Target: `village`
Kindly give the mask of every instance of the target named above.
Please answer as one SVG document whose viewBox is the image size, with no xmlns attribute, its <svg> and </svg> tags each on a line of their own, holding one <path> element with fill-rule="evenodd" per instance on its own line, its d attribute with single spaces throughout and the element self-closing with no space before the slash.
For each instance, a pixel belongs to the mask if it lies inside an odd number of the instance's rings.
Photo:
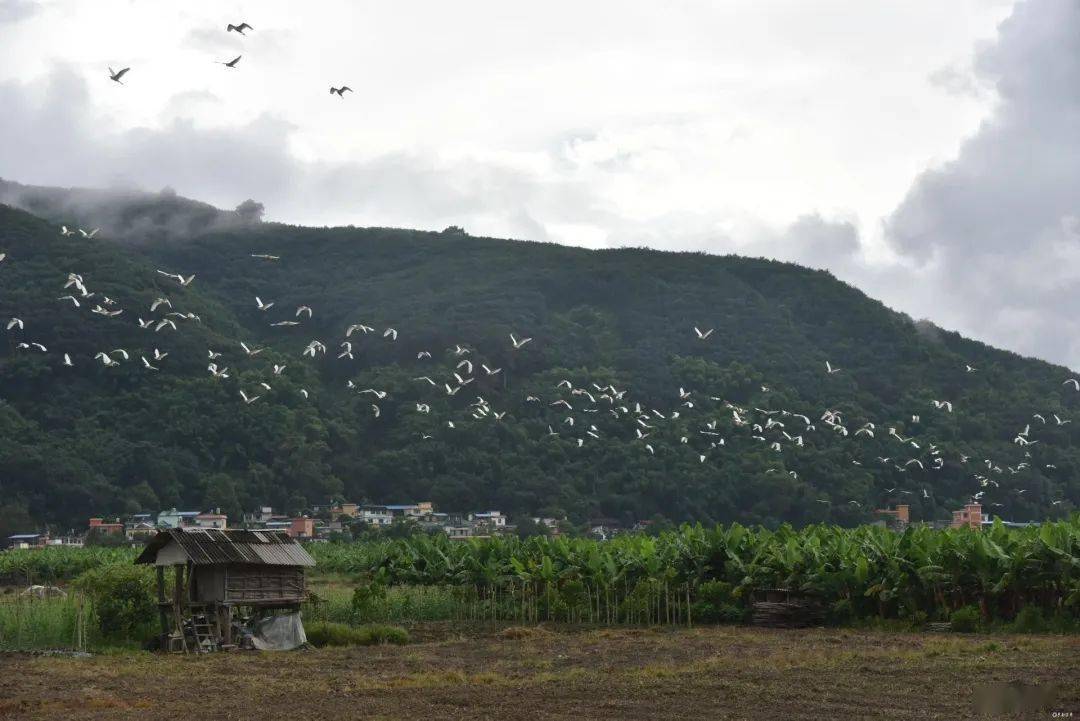
<svg viewBox="0 0 1080 721">
<path fill-rule="evenodd" d="M 232 520 L 219 509 L 201 510 L 180 510 L 172 508 L 155 513 L 146 512 L 120 517 L 95 516 L 90 518 L 84 528 L 56 534 L 44 529 L 8 535 L 3 546 L 7 549 L 26 549 L 53 546 L 118 545 L 141 545 L 162 530 L 261 530 L 281 532 L 299 542 L 328 542 L 334 540 L 349 540 L 366 532 L 376 532 L 399 528 L 406 534 L 415 532 L 442 533 L 452 540 L 481 539 L 503 534 L 515 534 L 518 526 L 499 510 L 451 513 L 437 511 L 432 503 L 427 501 L 410 504 L 363 504 L 339 501 L 313 506 L 305 513 L 294 515 L 278 513 L 271 506 L 261 506 Z M 559 536 L 565 519 L 526 517 L 528 523 L 545 535 Z M 601 535 L 613 532 L 608 526 L 599 526 L 595 531 Z"/>
<path fill-rule="evenodd" d="M 399 529 L 403 535 L 420 532 L 445 535 L 452 540 L 484 539 L 500 535 L 516 535 L 525 521 L 531 533 L 557 537 L 568 532 L 572 525 L 564 518 L 522 516 L 514 522 L 498 510 L 463 512 L 438 512 L 430 501 L 407 504 L 372 504 L 337 501 L 311 507 L 309 511 L 298 515 L 280 514 L 269 506 L 262 506 L 232 520 L 218 509 L 202 511 L 171 508 L 157 513 L 137 513 L 122 517 L 90 517 L 85 528 L 56 534 L 43 530 L 12 534 L 5 539 L 4 550 L 42 548 L 51 546 L 126 545 L 139 546 L 162 530 L 263 530 L 280 532 L 300 542 L 348 541 L 367 533 Z M 619 534 L 649 532 L 655 521 L 642 520 L 631 523 L 601 517 L 590 520 L 578 533 L 600 541 L 609 540 Z M 952 512 L 951 520 L 929 521 L 924 524 L 936 529 L 965 527 L 979 529 L 992 524 L 995 518 L 984 511 L 981 504 L 973 502 Z M 875 524 L 901 531 L 914 523 L 909 505 L 875 509 Z M 1007 527 L 1020 527 L 1033 524 L 1003 521 Z"/>
</svg>

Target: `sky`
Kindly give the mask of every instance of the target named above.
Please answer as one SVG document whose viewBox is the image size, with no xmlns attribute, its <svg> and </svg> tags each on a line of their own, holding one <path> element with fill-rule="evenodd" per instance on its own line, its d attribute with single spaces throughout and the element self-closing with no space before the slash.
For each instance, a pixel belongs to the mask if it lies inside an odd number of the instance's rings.
<svg viewBox="0 0 1080 721">
<path fill-rule="evenodd" d="M 595 248 L 633 246 L 766 256 L 824 268 L 894 308 L 1001 347 L 1080 368 L 1080 203 L 1080 3 L 1072 0 L 914 0 L 868 4 L 865 0 L 599 1 L 528 5 L 482 0 L 358 0 L 158 3 L 127 0 L 0 0 L 0 177 L 30 184 L 163 189 L 230 208 L 249 197 L 266 204 L 268 219 L 310 225 L 392 226 L 441 229 L 454 223 L 477 235 L 549 241 Z M 132 67 L 121 86 L 108 80 L 109 68 Z M 243 20 L 255 27 L 244 38 L 224 29 Z M 354 90 L 339 99 L 327 90 L 342 83 Z M 219 64 L 242 55 L 235 70 Z"/>
</svg>

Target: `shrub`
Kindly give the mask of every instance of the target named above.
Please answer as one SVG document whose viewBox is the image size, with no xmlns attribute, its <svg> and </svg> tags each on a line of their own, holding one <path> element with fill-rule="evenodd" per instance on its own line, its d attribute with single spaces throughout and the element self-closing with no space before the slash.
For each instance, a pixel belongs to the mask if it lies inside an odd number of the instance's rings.
<svg viewBox="0 0 1080 721">
<path fill-rule="evenodd" d="M 376 644 L 394 644 L 399 645 L 408 643 L 410 639 L 408 632 L 404 628 L 383 624 L 371 624 L 364 627 L 370 634 L 371 643 Z"/>
<path fill-rule="evenodd" d="M 693 620 L 704 623 L 739 623 L 743 621 L 746 613 L 744 608 L 734 594 L 732 584 L 722 581 L 714 580 L 704 582 L 698 587 L 695 594 L 696 600 L 693 604 L 691 609 Z"/>
<path fill-rule="evenodd" d="M 735 604 L 726 603 L 720 604 L 717 608 L 717 614 L 719 622 L 723 623 L 736 624 L 746 622 L 747 615 L 745 609 Z"/>
<path fill-rule="evenodd" d="M 386 586 L 377 582 L 371 582 L 356 588 L 353 593 L 351 601 L 351 611 L 355 620 L 363 620 L 372 616 L 380 602 L 385 600 L 387 592 Z"/>
<path fill-rule="evenodd" d="M 85 546 L 91 548 L 97 547 L 104 548 L 125 548 L 131 546 L 131 541 L 126 538 L 123 534 L 111 533 L 106 533 L 97 528 L 92 528 L 87 534 L 85 541 Z"/>
<path fill-rule="evenodd" d="M 953 611 L 950 617 L 952 631 L 968 633 L 976 631 L 981 621 L 981 614 L 979 608 L 973 605 L 969 605 Z"/>
<path fill-rule="evenodd" d="M 840 599 L 831 603 L 828 609 L 827 616 L 827 620 L 830 624 L 837 625 L 843 625 L 851 622 L 854 617 L 854 608 L 850 599 Z"/>
<path fill-rule="evenodd" d="M 337 646 L 371 645 L 388 643 L 399 644 L 406 644 L 409 640 L 409 635 L 405 629 L 393 626 L 374 624 L 357 627 L 339 623 L 325 622 L 315 622 L 306 625 L 305 630 L 309 642 L 316 647 Z"/>
<path fill-rule="evenodd" d="M 704 582 L 699 585 L 695 594 L 698 600 L 717 606 L 734 603 L 733 590 L 732 584 L 722 581 L 714 580 Z"/>
<path fill-rule="evenodd" d="M 147 568 L 123 563 L 102 566 L 85 572 L 75 580 L 75 586 L 92 599 L 98 618 L 101 632 L 106 636 L 131 638 L 155 620 L 156 606 L 154 599 L 152 577 Z"/>
<path fill-rule="evenodd" d="M 1026 633 L 1039 633 L 1047 631 L 1047 623 L 1040 608 L 1028 605 L 1022 608 L 1017 614 L 1012 626 L 1013 632 Z"/>
</svg>

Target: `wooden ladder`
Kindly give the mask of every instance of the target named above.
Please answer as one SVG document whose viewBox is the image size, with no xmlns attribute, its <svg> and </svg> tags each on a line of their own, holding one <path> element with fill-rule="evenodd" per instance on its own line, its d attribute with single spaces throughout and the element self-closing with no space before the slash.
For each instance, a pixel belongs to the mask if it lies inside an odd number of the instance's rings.
<svg viewBox="0 0 1080 721">
<path fill-rule="evenodd" d="M 192 614 L 192 627 L 195 639 L 195 653 L 206 653 L 218 650 L 218 641 L 215 631 L 215 625 L 208 620 L 206 614 Z"/>
</svg>

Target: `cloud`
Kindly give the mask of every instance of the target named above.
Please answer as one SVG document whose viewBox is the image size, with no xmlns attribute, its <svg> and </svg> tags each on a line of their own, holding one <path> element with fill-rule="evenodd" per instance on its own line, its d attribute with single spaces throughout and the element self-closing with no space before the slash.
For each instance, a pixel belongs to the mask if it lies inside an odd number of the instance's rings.
<svg viewBox="0 0 1080 721">
<path fill-rule="evenodd" d="M 42 6 L 38 3 L 27 0 L 0 0 L 0 25 L 7 24 L 12 24 L 28 18 L 36 14 L 42 10 Z"/>
<path fill-rule="evenodd" d="M 396 151 L 358 161 L 329 162 L 300 160 L 290 150 L 294 125 L 268 113 L 236 126 L 203 126 L 189 117 L 199 106 L 216 105 L 220 99 L 208 92 L 184 92 L 167 101 L 160 126 L 116 130 L 95 111 L 85 81 L 69 67 L 55 67 L 45 82 L 34 86 L 14 82 L 0 84 L 0 136 L 20 138 L 0 158 L 0 176 L 31 184 L 73 186 L 117 186 L 150 189 L 172 186 L 180 193 L 228 208 L 251 196 L 267 205 L 269 217 L 294 219 L 305 223 L 347 223 L 414 226 L 439 229 L 451 224 L 497 229 L 500 234 L 529 239 L 547 239 L 548 233 L 529 207 L 583 207 L 571 182 L 547 187 L 535 174 L 508 163 L 464 157 L 446 158 L 430 151 Z"/>
<path fill-rule="evenodd" d="M 1080 306 L 1080 238 L 1077 234 L 1077 218 L 1080 214 L 1080 38 L 1080 5 L 1073 0 L 1028 0 L 1016 6 L 1011 16 L 1000 25 L 998 41 L 979 50 L 973 67 L 979 81 L 995 88 L 999 100 L 994 113 L 962 146 L 955 160 L 921 174 L 885 225 L 888 241 L 901 258 L 917 267 L 923 290 L 929 288 L 924 306 L 946 309 L 956 324 L 984 340 L 1061 362 L 1080 365 L 1080 323 L 1074 309 Z"/>
<path fill-rule="evenodd" d="M 775 247 L 772 254 L 778 257 L 787 255 L 789 259 L 805 265 L 823 267 L 832 267 L 858 255 L 861 247 L 857 228 L 851 222 L 841 221 L 829 221 L 816 214 L 802 216 L 789 226 L 778 240 L 773 243 Z"/>
<path fill-rule="evenodd" d="M 124 113 L 130 94 L 94 98 L 75 68 L 56 65 L 44 79 L 0 83 L 0 137 L 19 138 L 0 155 L 0 176 L 41 185 L 163 188 L 228 209 L 250 197 L 266 204 L 268 218 L 315 225 L 348 223 L 437 229 L 459 224 L 471 233 L 601 247 L 636 246 L 772 257 L 826 269 L 908 313 L 1006 347 L 1066 362 L 1080 360 L 1080 325 L 1067 311 L 1080 303 L 1077 222 L 1080 193 L 1080 96 L 1077 5 L 1067 0 L 1027 0 L 1001 26 L 997 41 L 979 49 L 972 63 L 956 62 L 932 80 L 953 93 L 991 87 L 998 98 L 993 115 L 961 146 L 954 160 L 920 175 L 884 225 L 893 259 L 868 261 L 857 214 L 823 202 L 815 187 L 841 176 L 837 159 L 822 150 L 819 183 L 785 171 L 790 154 L 805 144 L 749 117 L 719 121 L 711 111 L 672 111 L 552 125 L 541 138 L 492 146 L 434 141 L 435 147 L 390 141 L 385 152 L 350 148 L 337 159 L 304 146 L 311 140 L 281 113 L 237 114 L 229 86 L 214 80 L 203 89 L 166 97 L 142 127 L 122 127 L 104 112 Z M 190 46 L 219 42 L 213 33 L 188 36 Z M 784 205 L 783 212 L 765 213 L 772 205 Z"/>
<path fill-rule="evenodd" d="M 276 62 L 284 62 L 293 57 L 295 33 L 288 28 L 265 28 L 247 31 L 245 35 L 226 31 L 225 25 L 211 27 L 201 26 L 191 28 L 180 40 L 180 47 L 201 52 L 213 57 L 220 55 L 229 55 L 229 59 L 237 54 L 266 59 L 274 58 Z"/>
<path fill-rule="evenodd" d="M 235 33 L 223 32 L 222 28 L 198 27 L 191 29 L 183 39 L 182 45 L 193 49 L 214 53 L 226 50 L 237 50 L 243 48 L 243 38 Z"/>
<path fill-rule="evenodd" d="M 961 97 L 980 98 L 984 96 L 985 90 L 980 85 L 972 69 L 962 67 L 956 64 L 950 64 L 940 68 L 929 75 L 927 79 L 930 84 L 943 90 L 952 95 Z"/>
<path fill-rule="evenodd" d="M 439 229 L 455 223 L 475 233 L 594 246 L 638 244 L 662 248 L 731 251 L 741 247 L 723 227 L 733 227 L 729 216 L 717 213 L 669 213 L 638 221 L 624 217 L 588 173 L 581 175 L 582 162 L 565 163 L 565 144 L 553 143 L 549 154 L 536 158 L 494 153 L 484 157 L 466 154 L 448 155 L 422 149 L 398 150 L 360 160 L 326 161 L 300 159 L 290 150 L 296 126 L 273 114 L 262 114 L 240 125 L 208 126 L 192 119 L 203 107 L 218 108 L 220 97 L 205 91 L 179 93 L 166 101 L 158 126 L 116 130 L 96 110 L 84 79 L 71 68 L 58 65 L 43 84 L 0 83 L 0 135 L 23 139 L 0 158 L 0 176 L 31 184 L 73 186 L 117 186 L 157 190 L 167 185 L 186 195 L 229 209 L 250 196 L 266 204 L 269 217 L 313 224 L 393 225 Z M 822 221 L 801 220 L 791 229 L 778 234 L 748 216 L 735 225 L 761 253 L 821 262 L 831 253 L 849 253 L 858 242 L 850 233 L 837 240 Z M 625 149 L 603 150 L 592 143 L 577 146 L 578 161 L 587 156 L 589 165 L 609 166 L 614 159 L 627 157 Z"/>
</svg>

